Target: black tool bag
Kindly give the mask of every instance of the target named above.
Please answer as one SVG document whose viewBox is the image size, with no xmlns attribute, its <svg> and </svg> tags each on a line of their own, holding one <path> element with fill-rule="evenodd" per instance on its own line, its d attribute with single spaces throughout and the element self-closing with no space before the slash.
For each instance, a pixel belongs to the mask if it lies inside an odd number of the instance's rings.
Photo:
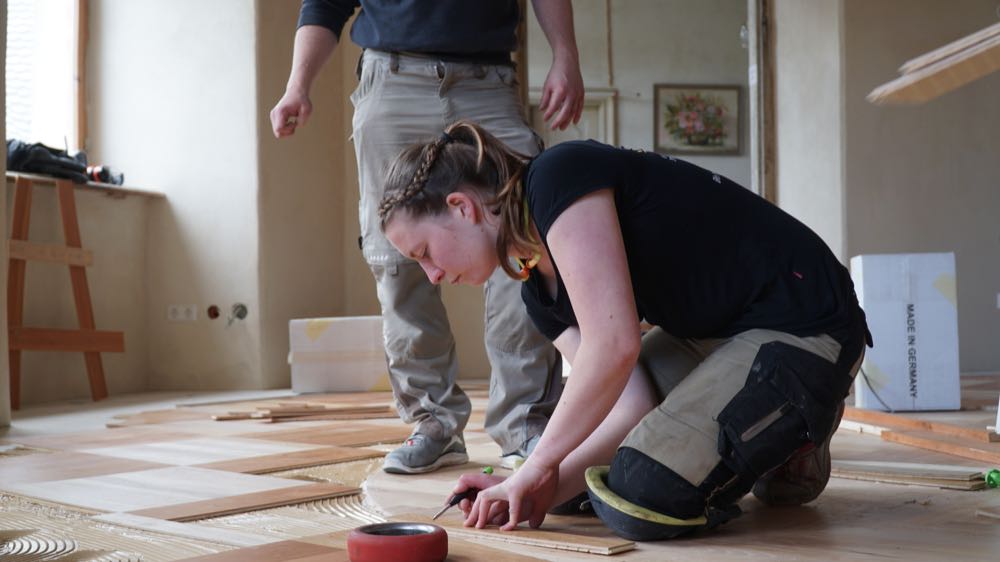
<svg viewBox="0 0 1000 562">
<path fill-rule="evenodd" d="M 17 139 L 8 139 L 7 144 L 7 171 L 34 173 L 69 179 L 76 183 L 87 183 L 87 167 L 86 156 L 82 151 L 71 157 L 66 151 L 49 147 L 40 143 L 29 144 Z"/>
</svg>

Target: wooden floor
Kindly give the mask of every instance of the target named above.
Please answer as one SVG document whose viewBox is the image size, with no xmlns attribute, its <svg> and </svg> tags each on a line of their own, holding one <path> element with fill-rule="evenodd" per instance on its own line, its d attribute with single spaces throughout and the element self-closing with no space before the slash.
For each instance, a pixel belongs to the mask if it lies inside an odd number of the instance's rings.
<svg viewBox="0 0 1000 562">
<path fill-rule="evenodd" d="M 211 421 L 212 415 L 287 399 L 276 393 L 258 396 L 240 394 L 243 403 L 223 403 L 175 407 L 198 397 L 161 397 L 157 404 L 126 398 L 116 410 L 114 397 L 107 403 L 25 409 L 16 414 L 13 428 L 0 432 L 0 556 L 9 555 L 11 546 L 52 523 L 47 536 L 73 560 L 82 560 L 81 551 L 140 553 L 145 560 L 175 560 L 200 555 L 208 560 L 347 559 L 343 549 L 347 528 L 382 519 L 418 520 L 433 514 L 445 499 L 459 473 L 498 463 L 499 449 L 481 429 L 487 392 L 482 387 L 471 390 L 474 414 L 466 433 L 471 464 L 425 475 L 399 476 L 378 471 L 378 457 L 408 433 L 397 419 L 328 420 L 267 423 L 257 420 Z M 1000 513 L 1000 490 L 965 491 L 835 478 L 821 498 L 808 506 L 781 509 L 764 506 L 751 496 L 740 502 L 745 515 L 716 530 L 673 541 L 641 544 L 613 558 L 625 560 L 867 559 L 936 560 L 1000 560 L 1000 519 L 976 514 Z M 833 458 L 844 461 L 880 461 L 969 467 L 972 472 L 994 467 L 993 463 L 929 451 L 886 441 L 855 426 L 839 430 L 833 441 Z M 451 560 L 599 560 L 603 556 L 506 542 L 474 531 L 457 529 L 450 534 Z M 981 425 L 997 399 L 1000 378 L 964 380 L 968 412 L 943 415 L 949 423 Z M 357 488 L 297 473 L 291 469 L 375 456 L 350 463 L 373 472 L 364 484 L 364 496 L 353 496 Z M 621 542 L 592 517 L 549 517 L 543 526 L 548 536 L 572 542 L 571 534 L 586 535 L 596 541 Z M 326 397 L 325 402 L 341 406 L 375 406 L 391 403 L 388 393 Z M 163 546 L 142 553 L 142 541 L 133 540 L 144 533 Z M 52 538 L 68 518 L 75 522 L 60 544 Z M 454 509 L 443 518 L 446 524 L 458 524 L 459 514 Z M 91 533 L 119 530 L 99 541 L 83 532 Z M 533 534 L 516 532 L 500 539 L 529 539 Z M 1000 443 L 982 443 L 984 450 L 1000 452 Z M 122 427 L 95 429 L 94 420 Z M 319 498 L 327 507 L 298 503 Z M 76 539 L 75 555 L 64 545 Z"/>
</svg>

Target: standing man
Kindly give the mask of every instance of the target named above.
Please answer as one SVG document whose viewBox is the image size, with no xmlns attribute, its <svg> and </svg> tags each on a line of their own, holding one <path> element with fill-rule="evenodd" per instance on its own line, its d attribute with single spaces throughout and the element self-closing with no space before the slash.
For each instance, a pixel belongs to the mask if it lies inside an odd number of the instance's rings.
<svg viewBox="0 0 1000 562">
<path fill-rule="evenodd" d="M 386 456 L 383 470 L 393 473 L 422 473 L 468 461 L 463 433 L 471 412 L 470 398 L 456 385 L 457 365 L 454 340 L 438 286 L 431 284 L 419 265 L 396 251 L 380 231 L 377 213 L 388 165 L 409 144 L 440 135 L 447 125 L 462 118 L 477 122 L 517 152 L 534 156 L 540 149 L 540 141 L 526 123 L 510 54 L 516 44 L 515 32 L 521 15 L 516 0 L 303 0 L 295 40 L 292 67 L 286 91 L 270 114 L 275 137 L 284 138 L 306 123 L 313 107 L 308 96 L 311 84 L 339 41 L 342 28 L 358 6 L 362 7 L 351 29 L 351 39 L 365 50 L 359 63 L 359 85 L 350 98 L 354 105 L 353 134 L 359 172 L 361 249 L 375 279 L 383 316 L 385 345 L 391 383 L 402 420 L 416 425 L 409 439 Z M 560 358 L 552 346 L 533 326 L 520 299 L 520 284 L 498 271 L 486 284 L 485 344 L 492 370 L 485 426 L 502 451 L 502 465 L 511 467 L 530 454 L 561 394 Z M 552 129 L 562 129 L 579 120 L 583 101 L 583 87 L 574 35 L 570 0 L 533 0 L 534 10 L 553 52 L 552 66 L 544 84 L 540 108 Z"/>
</svg>

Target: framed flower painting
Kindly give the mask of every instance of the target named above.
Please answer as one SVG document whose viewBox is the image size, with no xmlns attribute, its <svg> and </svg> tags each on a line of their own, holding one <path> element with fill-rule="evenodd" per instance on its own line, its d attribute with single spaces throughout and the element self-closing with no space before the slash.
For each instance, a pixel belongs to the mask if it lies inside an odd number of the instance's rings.
<svg viewBox="0 0 1000 562">
<path fill-rule="evenodd" d="M 731 155 L 740 153 L 741 87 L 735 86 L 654 84 L 654 148 L 656 152 L 667 154 L 716 154 Z"/>
</svg>

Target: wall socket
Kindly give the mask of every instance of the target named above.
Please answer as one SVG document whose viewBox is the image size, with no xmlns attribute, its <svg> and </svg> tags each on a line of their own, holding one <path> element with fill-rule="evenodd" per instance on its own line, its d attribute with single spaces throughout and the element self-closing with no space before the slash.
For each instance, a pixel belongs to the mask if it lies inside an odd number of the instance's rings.
<svg viewBox="0 0 1000 562">
<path fill-rule="evenodd" d="M 195 322 L 198 318 L 198 309 L 197 305 L 191 304 L 172 304 L 167 306 L 167 320 L 173 322 Z"/>
</svg>

